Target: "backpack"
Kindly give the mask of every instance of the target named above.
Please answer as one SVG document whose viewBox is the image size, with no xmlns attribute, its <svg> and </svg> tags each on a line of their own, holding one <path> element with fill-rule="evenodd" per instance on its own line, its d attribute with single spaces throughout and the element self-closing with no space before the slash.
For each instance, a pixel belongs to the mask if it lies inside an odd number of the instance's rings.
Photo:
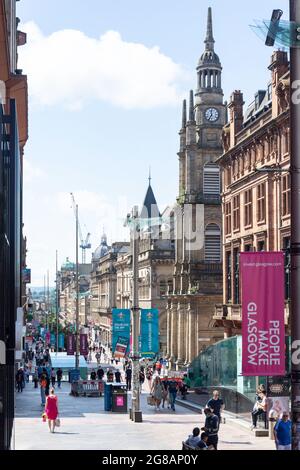
<svg viewBox="0 0 300 470">
<path fill-rule="evenodd" d="M 41 382 L 41 386 L 42 388 L 46 388 L 47 386 L 47 380 L 46 379 L 42 379 Z"/>
</svg>

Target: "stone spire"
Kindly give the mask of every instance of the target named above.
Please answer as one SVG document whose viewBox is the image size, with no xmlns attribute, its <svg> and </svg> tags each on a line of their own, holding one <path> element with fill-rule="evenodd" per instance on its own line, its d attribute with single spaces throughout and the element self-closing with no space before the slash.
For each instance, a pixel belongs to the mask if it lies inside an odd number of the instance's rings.
<svg viewBox="0 0 300 470">
<path fill-rule="evenodd" d="M 183 130 L 186 126 L 187 122 L 187 108 L 186 104 L 187 106 L 186 100 L 183 100 L 182 115 L 182 128 Z"/>
<path fill-rule="evenodd" d="M 207 27 L 207 32 L 205 41 L 205 47 L 206 51 L 214 51 L 214 45 L 215 41 L 213 37 L 213 30 L 212 15 L 212 11 L 211 7 L 208 8 Z"/>
<path fill-rule="evenodd" d="M 194 104 L 194 94 L 193 90 L 190 90 L 189 107 L 189 122 L 187 123 L 193 122 L 195 121 Z"/>
</svg>

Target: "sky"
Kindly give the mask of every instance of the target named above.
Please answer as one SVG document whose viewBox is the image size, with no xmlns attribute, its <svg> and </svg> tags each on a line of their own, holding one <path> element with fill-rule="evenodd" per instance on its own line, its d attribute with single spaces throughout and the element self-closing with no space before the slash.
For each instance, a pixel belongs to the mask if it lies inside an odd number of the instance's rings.
<svg viewBox="0 0 300 470">
<path fill-rule="evenodd" d="M 50 272 L 50 285 L 54 284 L 56 249 L 60 266 L 67 257 L 75 260 L 75 220 L 70 193 L 72 192 L 79 207 L 79 217 L 84 239 L 87 232 L 91 233 L 92 249 L 87 253 L 88 260 L 99 244 L 103 231 L 107 234 L 109 243 L 128 239 L 128 229 L 123 227 L 123 221 L 134 204 L 142 205 L 148 184 L 149 170 L 151 166 L 152 185 L 160 210 L 174 203 L 178 194 L 178 156 L 182 101 L 196 85 L 196 66 L 204 47 L 206 29 L 207 7 L 212 6 L 215 43 L 215 49 L 222 62 L 224 99 L 228 101 L 232 90 L 239 89 L 243 91 L 246 104 L 250 104 L 257 89 L 264 89 L 270 78 L 268 67 L 272 51 L 248 26 L 256 19 L 269 19 L 273 8 L 281 8 L 284 12 L 284 20 L 288 18 L 288 0 L 253 0 L 249 2 L 237 0 L 153 0 L 149 2 L 144 0 L 23 0 L 17 3 L 21 30 L 27 32 L 27 44 L 19 48 L 19 66 L 28 77 L 29 93 L 29 140 L 25 149 L 24 172 L 24 232 L 27 237 L 27 266 L 32 269 L 32 286 L 43 286 L 45 273 Z"/>
</svg>

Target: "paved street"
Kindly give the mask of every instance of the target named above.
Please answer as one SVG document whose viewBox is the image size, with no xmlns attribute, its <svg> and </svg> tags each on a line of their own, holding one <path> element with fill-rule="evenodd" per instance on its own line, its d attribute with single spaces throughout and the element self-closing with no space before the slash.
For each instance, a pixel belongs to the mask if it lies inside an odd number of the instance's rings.
<svg viewBox="0 0 300 470">
<path fill-rule="evenodd" d="M 201 426 L 205 423 L 203 416 L 178 406 L 175 413 L 169 410 L 157 412 L 146 404 L 147 391 L 142 394 L 143 423 L 133 423 L 126 414 L 115 414 L 104 412 L 104 398 L 76 398 L 69 395 L 70 385 L 65 383 L 58 394 L 60 414 L 62 425 L 55 434 L 50 434 L 47 423 L 42 422 L 39 390 L 35 390 L 30 382 L 23 393 L 17 394 L 16 407 L 15 446 L 17 450 L 76 450 L 152 450 L 180 450 L 182 440 L 186 439 L 195 426 Z M 227 419 L 225 424 L 221 425 L 219 445 L 219 449 L 248 450 L 274 449 L 274 443 L 268 438 L 255 438 L 251 431 L 234 420 Z"/>
</svg>

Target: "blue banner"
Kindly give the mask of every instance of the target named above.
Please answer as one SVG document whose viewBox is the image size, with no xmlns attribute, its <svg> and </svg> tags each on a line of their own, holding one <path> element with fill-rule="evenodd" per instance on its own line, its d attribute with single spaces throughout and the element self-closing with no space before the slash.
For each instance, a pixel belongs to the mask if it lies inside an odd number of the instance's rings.
<svg viewBox="0 0 300 470">
<path fill-rule="evenodd" d="M 50 341 L 52 347 L 52 345 L 55 346 L 56 344 L 56 335 L 52 333 L 51 332 Z"/>
<path fill-rule="evenodd" d="M 124 355 L 129 352 L 130 334 L 130 309 L 112 309 L 112 351 L 114 356 L 117 348 L 119 353 L 122 353 Z"/>
<path fill-rule="evenodd" d="M 62 333 L 58 335 L 58 346 L 60 349 L 64 349 L 64 333 L 63 335 Z"/>
<path fill-rule="evenodd" d="M 141 309 L 141 354 L 143 357 L 147 357 L 151 358 L 155 356 L 159 353 L 159 313 L 158 309 Z"/>
</svg>

